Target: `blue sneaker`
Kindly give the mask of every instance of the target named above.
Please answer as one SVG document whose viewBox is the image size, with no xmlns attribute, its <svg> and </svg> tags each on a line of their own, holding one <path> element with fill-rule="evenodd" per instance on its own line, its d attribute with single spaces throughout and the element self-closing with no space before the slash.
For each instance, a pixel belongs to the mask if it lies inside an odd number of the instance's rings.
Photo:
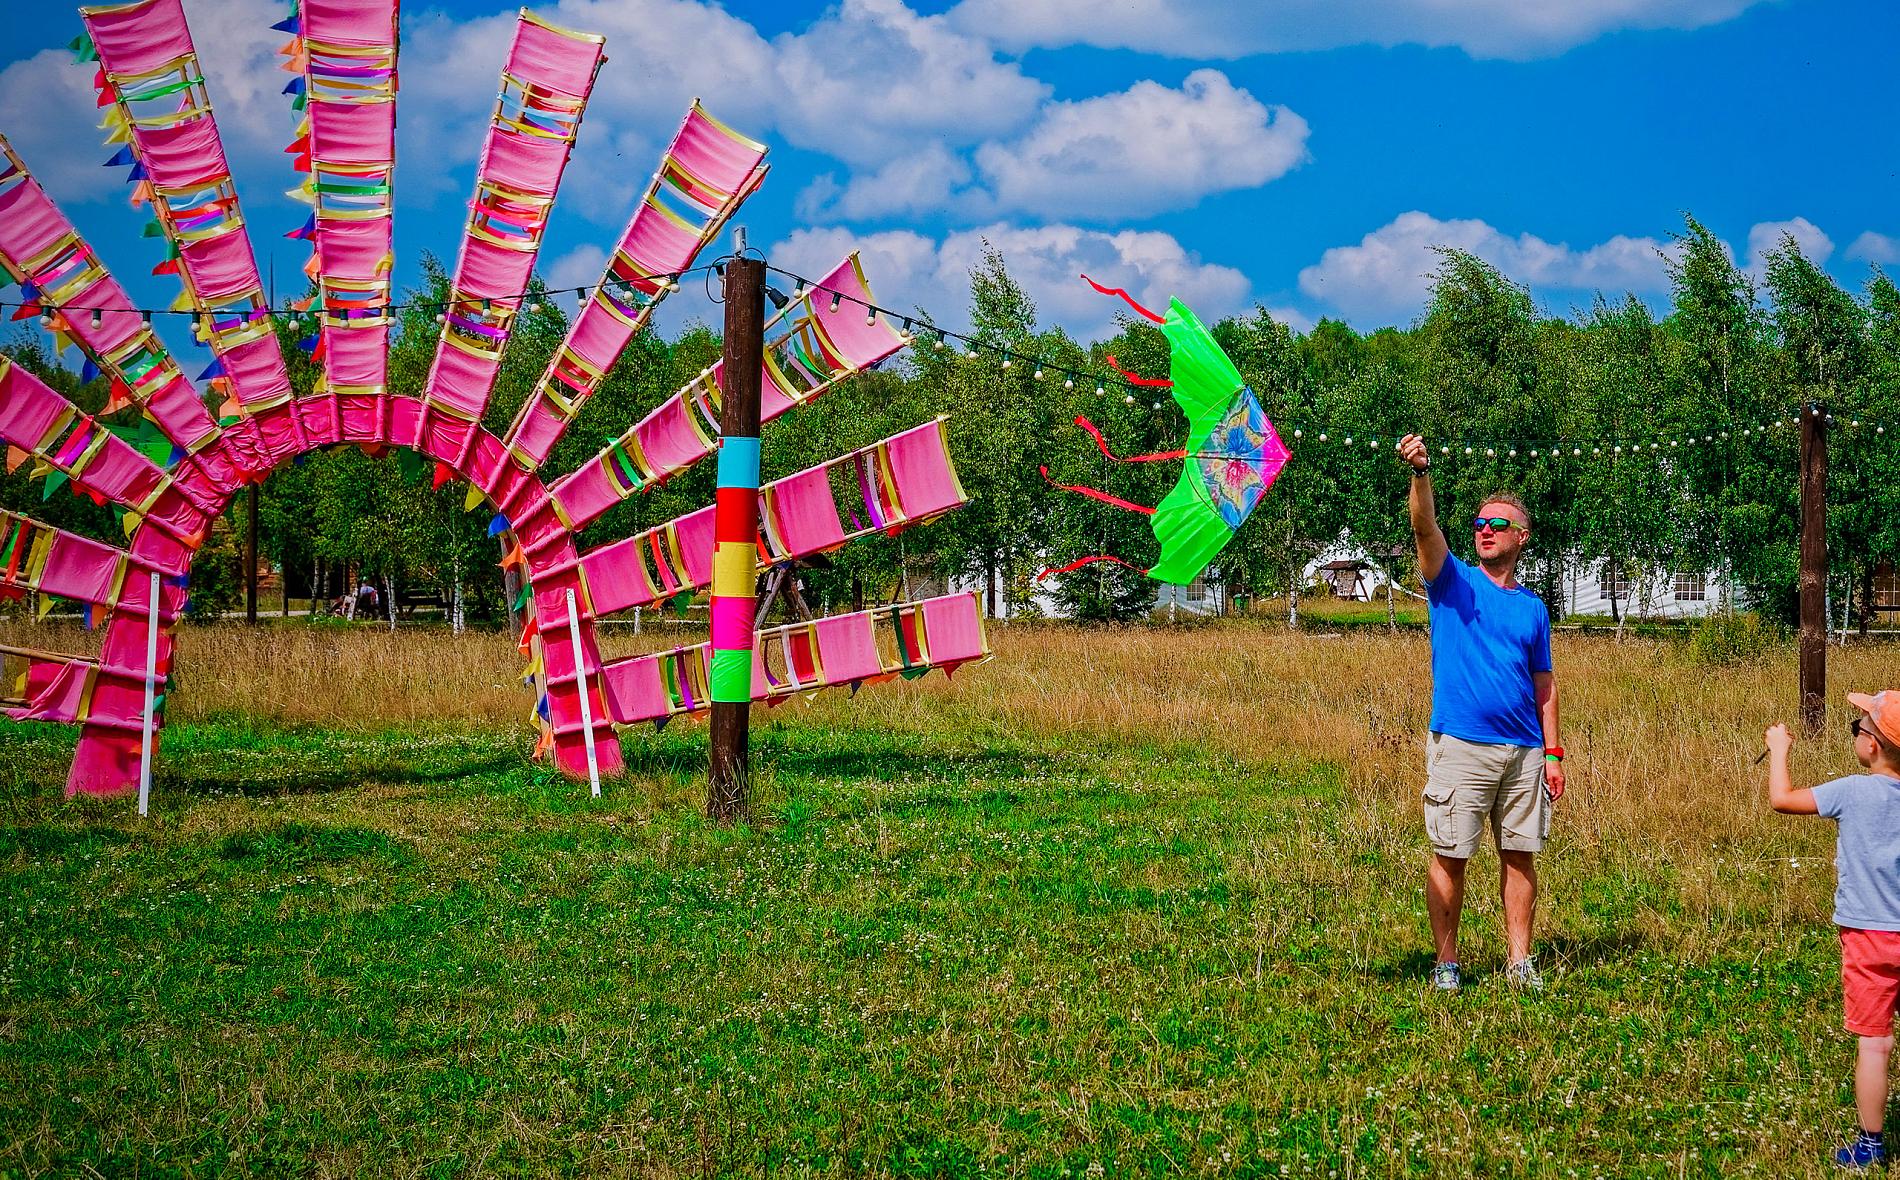
<svg viewBox="0 0 1900 1180">
<path fill-rule="evenodd" d="M 1889 1160 L 1883 1140 L 1861 1132 L 1851 1141 L 1834 1152 L 1831 1158 L 1838 1167 L 1859 1173 L 1871 1167 L 1885 1165 Z"/>
<path fill-rule="evenodd" d="M 1442 962 L 1435 965 L 1430 976 L 1430 985 L 1434 990 L 1445 993 L 1456 993 L 1460 991 L 1462 983 L 1460 965 L 1454 962 Z"/>
</svg>

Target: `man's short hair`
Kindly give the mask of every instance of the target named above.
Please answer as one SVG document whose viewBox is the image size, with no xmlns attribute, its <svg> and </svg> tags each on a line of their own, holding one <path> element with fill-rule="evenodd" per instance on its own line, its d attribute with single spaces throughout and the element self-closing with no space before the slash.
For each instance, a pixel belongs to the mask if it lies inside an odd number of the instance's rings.
<svg viewBox="0 0 1900 1180">
<path fill-rule="evenodd" d="M 1531 524 L 1531 516 L 1525 503 L 1517 494 L 1507 491 L 1499 491 L 1485 497 L 1481 502 L 1479 507 L 1490 504 L 1504 504 L 1515 510 L 1522 518 L 1524 526 L 1527 530 Z"/>
</svg>

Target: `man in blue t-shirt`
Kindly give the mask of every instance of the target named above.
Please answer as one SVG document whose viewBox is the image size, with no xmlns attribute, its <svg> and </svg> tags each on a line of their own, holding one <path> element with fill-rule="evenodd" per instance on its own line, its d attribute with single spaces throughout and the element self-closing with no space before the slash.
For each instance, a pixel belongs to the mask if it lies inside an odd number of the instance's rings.
<svg viewBox="0 0 1900 1180">
<path fill-rule="evenodd" d="M 1534 858 L 1548 835 L 1551 805 L 1564 791 L 1557 697 L 1550 652 L 1550 616 L 1543 602 L 1515 580 L 1516 565 L 1530 534 L 1529 513 L 1520 498 L 1501 492 L 1484 501 L 1473 524 L 1477 566 L 1454 557 L 1436 520 L 1428 451 L 1420 437 L 1408 434 L 1399 445 L 1400 458 L 1412 468 L 1409 507 L 1431 621 L 1433 703 L 1423 810 L 1434 853 L 1428 876 L 1428 906 L 1436 953 L 1431 985 L 1451 993 L 1461 987 L 1458 940 L 1467 865 L 1488 825 L 1499 851 L 1507 943 L 1506 980 L 1516 986 L 1542 988 L 1530 951 L 1537 893 Z"/>
</svg>

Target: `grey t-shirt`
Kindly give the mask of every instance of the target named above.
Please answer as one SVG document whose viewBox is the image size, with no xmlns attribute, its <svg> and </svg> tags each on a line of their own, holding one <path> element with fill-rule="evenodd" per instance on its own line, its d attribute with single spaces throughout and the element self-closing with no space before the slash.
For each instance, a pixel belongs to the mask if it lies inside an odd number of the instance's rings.
<svg viewBox="0 0 1900 1180">
<path fill-rule="evenodd" d="M 1900 932 L 1900 780 L 1885 774 L 1863 773 L 1837 779 L 1812 789 L 1820 815 L 1837 820 L 1837 884 L 1834 921 L 1839 927 Z"/>
</svg>

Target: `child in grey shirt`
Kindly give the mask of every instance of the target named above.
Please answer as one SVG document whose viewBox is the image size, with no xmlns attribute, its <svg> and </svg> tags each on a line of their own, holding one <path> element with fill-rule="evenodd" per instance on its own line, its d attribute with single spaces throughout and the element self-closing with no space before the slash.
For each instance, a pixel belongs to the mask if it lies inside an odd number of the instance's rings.
<svg viewBox="0 0 1900 1180">
<path fill-rule="evenodd" d="M 1834 920 L 1840 929 L 1845 1028 L 1860 1037 L 1854 1082 L 1860 1134 L 1832 1154 L 1836 1165 L 1857 1170 L 1888 1161 L 1882 1130 L 1889 1090 L 1888 1070 L 1896 1006 L 1900 1006 L 1900 691 L 1888 690 L 1873 694 L 1847 694 L 1857 711 L 1851 726 L 1855 758 L 1868 773 L 1846 776 L 1806 790 L 1793 787 L 1787 757 L 1793 739 L 1785 725 L 1775 724 L 1764 733 L 1770 758 L 1769 797 L 1773 809 L 1784 814 L 1819 815 L 1837 820 L 1837 885 Z"/>
</svg>

